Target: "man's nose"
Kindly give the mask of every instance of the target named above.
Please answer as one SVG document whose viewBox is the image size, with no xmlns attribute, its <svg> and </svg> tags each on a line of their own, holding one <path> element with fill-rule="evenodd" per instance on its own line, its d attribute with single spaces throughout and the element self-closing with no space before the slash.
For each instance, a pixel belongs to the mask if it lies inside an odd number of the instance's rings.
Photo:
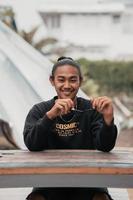
<svg viewBox="0 0 133 200">
<path fill-rule="evenodd" d="M 65 81 L 64 86 L 64 88 L 70 88 L 70 84 L 69 81 Z"/>
</svg>

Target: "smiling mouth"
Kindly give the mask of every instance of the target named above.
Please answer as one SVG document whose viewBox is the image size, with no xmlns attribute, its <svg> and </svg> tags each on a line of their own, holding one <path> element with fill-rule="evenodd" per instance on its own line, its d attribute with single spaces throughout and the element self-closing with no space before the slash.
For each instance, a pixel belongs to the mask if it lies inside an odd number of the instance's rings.
<svg viewBox="0 0 133 200">
<path fill-rule="evenodd" d="M 66 94 L 71 94 L 73 92 L 69 91 L 64 91 L 61 93 Z"/>
</svg>

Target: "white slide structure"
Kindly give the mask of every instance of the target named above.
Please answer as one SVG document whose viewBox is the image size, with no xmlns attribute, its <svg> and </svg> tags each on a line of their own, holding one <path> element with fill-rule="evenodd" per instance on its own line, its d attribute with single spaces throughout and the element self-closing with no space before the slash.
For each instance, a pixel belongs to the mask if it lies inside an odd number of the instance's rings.
<svg viewBox="0 0 133 200">
<path fill-rule="evenodd" d="M 23 132 L 24 122 L 27 114 L 30 108 L 36 103 L 45 100 L 47 100 L 55 95 L 55 92 L 49 81 L 49 77 L 53 63 L 52 63 L 40 53 L 13 31 L 0 21 L 0 118 L 4 119 L 9 122 L 12 126 L 13 130 L 14 138 L 17 143 L 22 149 L 26 148 L 23 141 Z M 87 97 L 81 90 L 79 95 Z"/>
</svg>

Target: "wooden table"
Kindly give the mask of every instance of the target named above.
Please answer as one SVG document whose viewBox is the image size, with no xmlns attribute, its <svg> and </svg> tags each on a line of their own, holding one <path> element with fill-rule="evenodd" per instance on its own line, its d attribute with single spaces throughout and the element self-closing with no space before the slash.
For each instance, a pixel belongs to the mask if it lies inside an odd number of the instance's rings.
<svg viewBox="0 0 133 200">
<path fill-rule="evenodd" d="M 0 187 L 58 187 L 110 187 L 129 188 L 133 188 L 133 148 L 129 149 L 116 149 L 109 153 L 104 153 L 99 151 L 81 150 L 54 150 L 39 152 L 30 152 L 26 150 L 0 150 Z"/>
</svg>

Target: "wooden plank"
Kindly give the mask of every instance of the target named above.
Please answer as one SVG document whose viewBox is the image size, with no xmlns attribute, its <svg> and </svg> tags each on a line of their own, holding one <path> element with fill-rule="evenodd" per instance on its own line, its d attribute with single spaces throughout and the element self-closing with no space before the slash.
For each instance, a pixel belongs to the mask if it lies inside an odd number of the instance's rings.
<svg viewBox="0 0 133 200">
<path fill-rule="evenodd" d="M 30 174 L 35 173 L 40 173 L 38 174 L 45 173 L 47 174 L 52 173 L 61 173 L 59 174 L 66 173 L 76 173 L 105 174 L 133 174 L 133 151 L 126 150 L 115 150 L 111 153 L 105 153 L 96 151 L 80 150 L 72 150 L 74 151 L 67 150 L 53 150 L 41 152 L 34 152 L 15 150 L 10 151 L 0 151 L 0 174 L 17 174 L 17 173 L 21 174 L 26 173 Z"/>
<path fill-rule="evenodd" d="M 0 185 L 2 187 L 12 184 L 14 188 L 19 182 L 19 187 L 37 185 L 38 181 L 42 187 L 44 185 L 49 187 L 51 186 L 56 187 L 65 186 L 63 187 L 72 186 L 79 186 L 83 187 L 87 186 L 91 186 L 95 187 L 100 185 L 101 187 L 105 186 L 112 187 L 133 187 L 133 149 L 116 149 L 109 153 L 104 153 L 99 151 L 81 150 L 54 150 L 39 152 L 33 152 L 18 150 L 4 151 L 0 151 L 0 177 L 3 182 Z M 9 182 L 9 176 L 11 181 L 13 177 L 17 183 Z"/>
<path fill-rule="evenodd" d="M 70 165 L 71 167 L 74 163 L 74 167 L 77 163 L 77 166 L 85 166 L 89 164 L 90 165 L 96 166 L 101 165 L 106 167 L 113 166 L 113 165 L 119 167 L 129 167 L 133 165 L 133 150 L 126 150 L 126 151 L 122 149 L 123 150 L 115 150 L 110 153 L 104 153 L 99 151 L 81 150 L 52 150 L 40 152 L 33 152 L 18 150 L 13 150 L 5 151 L 7 150 L 0 151 L 0 166 L 2 166 L 2 164 L 7 163 L 11 166 L 13 167 L 13 164 L 17 166 L 21 165 L 22 166 L 26 166 L 30 165 L 30 164 L 47 166 L 47 164 L 52 164 L 55 166 L 65 166 Z M 74 162 L 77 161 L 76 163 Z"/>
</svg>

